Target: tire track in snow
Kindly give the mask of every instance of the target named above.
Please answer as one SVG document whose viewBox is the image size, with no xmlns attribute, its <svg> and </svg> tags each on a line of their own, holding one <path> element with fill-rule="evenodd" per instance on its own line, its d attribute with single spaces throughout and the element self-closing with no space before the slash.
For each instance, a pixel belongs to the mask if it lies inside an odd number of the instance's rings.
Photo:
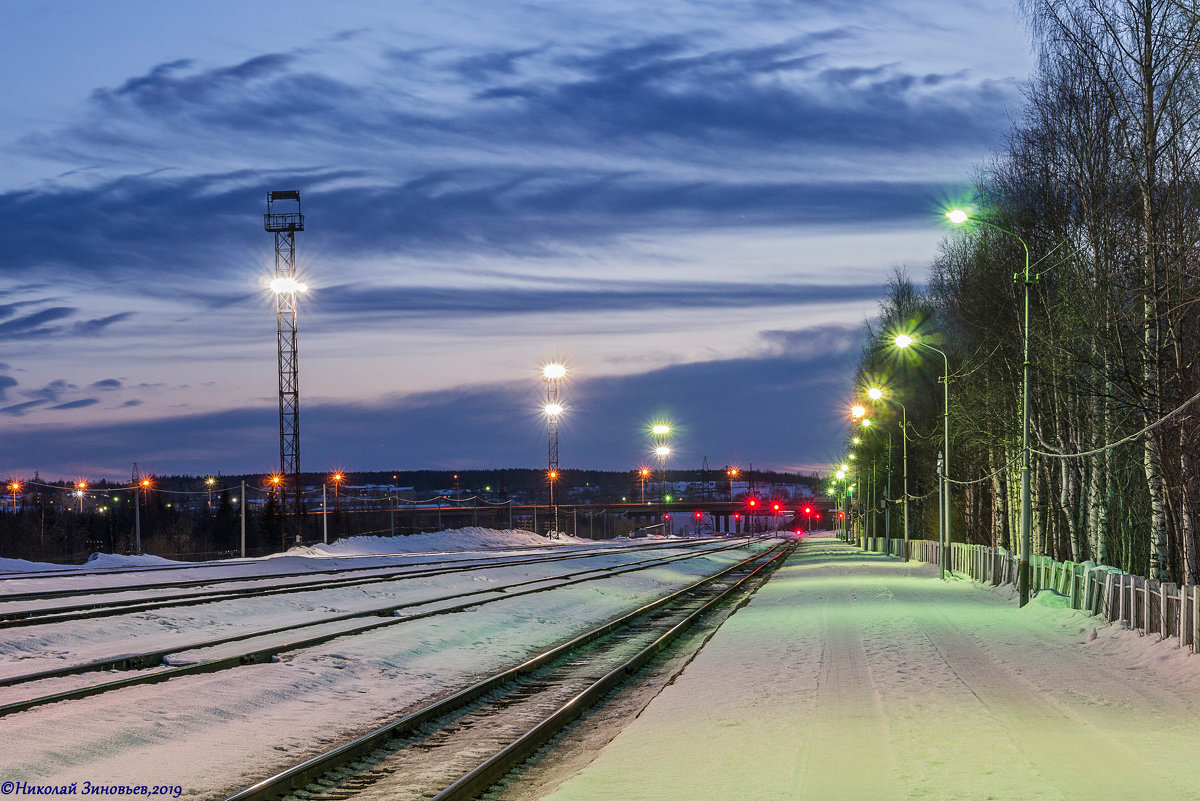
<svg viewBox="0 0 1200 801">
<path fill-rule="evenodd" d="M 809 747 L 803 749 L 793 774 L 790 798 L 820 801 L 841 798 L 866 799 L 892 799 L 901 797 L 895 779 L 897 763 L 877 681 L 868 663 L 860 617 L 867 611 L 855 595 L 853 581 L 826 582 L 821 591 L 820 626 L 822 649 L 816 681 L 815 718 L 804 722 Z M 847 552 L 843 549 L 815 548 L 801 558 L 807 561 L 844 558 Z M 817 580 L 820 573 L 833 572 L 843 576 L 851 572 L 851 566 L 834 563 L 832 571 L 818 570 L 809 578 Z"/>
</svg>

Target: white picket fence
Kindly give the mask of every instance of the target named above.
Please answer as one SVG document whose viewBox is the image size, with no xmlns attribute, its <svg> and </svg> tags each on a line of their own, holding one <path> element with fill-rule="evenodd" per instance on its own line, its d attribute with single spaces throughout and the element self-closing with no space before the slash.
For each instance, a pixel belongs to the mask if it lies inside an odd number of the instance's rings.
<svg viewBox="0 0 1200 801">
<path fill-rule="evenodd" d="M 1163 582 L 1125 573 L 1115 568 L 1090 562 L 1062 562 L 1036 555 L 1030 557 L 1030 591 L 1053 590 L 1069 598 L 1073 607 L 1102 617 L 1109 622 L 1121 622 L 1144 635 L 1157 634 L 1160 639 L 1177 638 L 1177 647 L 1187 647 L 1192 653 L 1200 653 L 1200 587 Z M 1003 548 L 955 543 L 951 547 L 950 569 L 982 583 L 1017 585 L 1018 555 Z M 909 540 L 909 559 L 935 564 L 941 563 L 941 543 L 929 540 Z M 904 558 L 904 540 L 866 537 L 858 539 L 858 546 L 866 550 Z"/>
</svg>

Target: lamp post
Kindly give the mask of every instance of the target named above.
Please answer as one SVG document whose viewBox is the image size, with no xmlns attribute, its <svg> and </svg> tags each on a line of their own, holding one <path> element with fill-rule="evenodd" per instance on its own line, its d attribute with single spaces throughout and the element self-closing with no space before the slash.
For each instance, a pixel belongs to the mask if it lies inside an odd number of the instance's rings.
<svg viewBox="0 0 1200 801">
<path fill-rule="evenodd" d="M 559 463 L 559 445 L 558 428 L 559 418 L 564 410 L 559 401 L 559 387 L 567 372 L 565 365 L 556 362 L 543 365 L 542 377 L 546 387 L 546 400 L 543 408 L 547 420 L 548 432 L 548 466 L 547 473 L 549 485 L 550 503 L 554 516 L 554 525 L 556 532 L 558 527 L 557 508 L 554 504 L 554 482 L 558 475 Z"/>
<path fill-rule="evenodd" d="M 12 506 L 14 516 L 17 514 L 17 494 L 21 488 L 21 483 L 15 480 L 10 483 L 9 488 L 11 490 L 13 499 Z"/>
<path fill-rule="evenodd" d="M 877 485 L 875 469 L 876 457 L 872 450 L 870 476 L 866 493 L 866 507 L 869 513 L 867 520 L 867 525 L 870 537 L 877 537 Z M 858 424 L 868 431 L 873 425 L 873 420 L 861 415 Z M 859 444 L 861 440 L 855 437 L 854 444 Z M 854 409 L 862 409 L 863 407 L 857 405 Z M 890 451 L 890 431 L 889 433 L 889 453 Z"/>
<path fill-rule="evenodd" d="M 734 480 L 739 474 L 739 470 L 735 467 L 730 467 L 726 472 L 729 480 L 730 498 L 731 504 L 734 500 Z"/>
<path fill-rule="evenodd" d="M 951 526 L 949 472 L 949 452 L 950 436 L 948 394 L 949 371 L 947 354 L 928 343 L 920 342 L 908 334 L 900 334 L 894 337 L 894 344 L 901 349 L 913 346 L 924 347 L 941 355 L 944 362 L 944 447 L 940 480 L 943 500 L 944 534 L 941 563 L 941 575 L 943 579 L 948 568 L 951 537 Z"/>
<path fill-rule="evenodd" d="M 208 495 L 207 503 L 209 512 L 212 512 L 212 490 L 216 480 L 211 476 L 206 478 L 205 482 Z"/>
<path fill-rule="evenodd" d="M 659 472 L 664 486 L 663 497 L 668 496 L 665 490 L 666 480 L 666 463 L 671 451 L 669 446 L 663 444 L 656 447 L 654 451 L 658 464 Z"/>
<path fill-rule="evenodd" d="M 337 512 L 338 508 L 339 485 L 344 479 L 344 475 L 339 472 L 334 474 L 331 478 L 334 484 L 335 494 L 335 498 L 334 511 Z"/>
<path fill-rule="evenodd" d="M 873 400 L 881 400 L 888 403 L 892 403 L 900 407 L 902 412 L 901 428 L 902 440 L 903 490 L 904 495 L 903 504 L 903 516 L 905 551 L 904 557 L 907 562 L 909 558 L 909 527 L 908 506 L 909 500 L 907 478 L 908 463 L 907 458 L 907 434 L 906 407 L 900 401 L 885 397 L 883 389 L 871 386 L 868 390 L 868 396 Z M 889 455 L 891 445 L 889 439 Z"/>
<path fill-rule="evenodd" d="M 141 498 L 143 490 L 148 489 L 150 485 L 149 479 L 143 479 L 135 486 L 135 548 L 137 556 L 142 553 L 141 540 L 140 517 L 140 512 Z"/>
<path fill-rule="evenodd" d="M 641 493 L 641 502 L 643 506 L 646 503 L 645 496 L 645 483 L 651 472 L 649 468 L 643 467 L 639 469 L 639 474 Z"/>
<path fill-rule="evenodd" d="M 1020 501 L 1020 530 L 1021 546 L 1018 568 L 1019 605 L 1023 607 L 1029 600 L 1030 536 L 1031 501 L 1030 496 L 1030 389 L 1031 372 L 1030 349 L 1030 287 L 1037 280 L 1030 275 L 1030 255 L 1027 243 L 1017 234 L 981 217 L 971 215 L 959 208 L 946 213 L 947 218 L 956 225 L 971 221 L 985 225 L 1017 239 L 1024 251 L 1023 292 L 1023 379 L 1022 402 L 1022 455 Z M 1021 280 L 1021 274 L 1016 274 L 1014 280 Z"/>
</svg>

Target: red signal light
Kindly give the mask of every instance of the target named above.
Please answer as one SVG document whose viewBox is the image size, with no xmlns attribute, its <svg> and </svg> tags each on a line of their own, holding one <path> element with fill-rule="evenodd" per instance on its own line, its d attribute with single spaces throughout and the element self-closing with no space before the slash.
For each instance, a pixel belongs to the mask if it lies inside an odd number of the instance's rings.
<svg viewBox="0 0 1200 801">
<path fill-rule="evenodd" d="M 664 515 L 664 520 L 669 520 L 670 518 L 670 514 L 668 513 Z"/>
<path fill-rule="evenodd" d="M 812 511 L 811 507 L 805 507 L 804 509 L 804 513 L 805 515 L 809 515 L 813 512 Z"/>
<path fill-rule="evenodd" d="M 773 506 L 773 510 L 777 512 L 781 509 L 779 504 L 774 504 Z"/>
<path fill-rule="evenodd" d="M 740 520 L 740 513 L 734 513 L 733 518 L 736 520 Z"/>
<path fill-rule="evenodd" d="M 839 520 L 844 519 L 845 515 L 845 513 L 841 511 L 839 511 L 837 516 Z"/>
<path fill-rule="evenodd" d="M 749 506 L 753 507 L 757 504 L 755 499 L 750 499 L 748 503 L 749 503 Z"/>
<path fill-rule="evenodd" d="M 702 512 L 698 511 L 694 513 L 695 518 L 697 519 L 701 519 L 702 517 Z"/>
</svg>

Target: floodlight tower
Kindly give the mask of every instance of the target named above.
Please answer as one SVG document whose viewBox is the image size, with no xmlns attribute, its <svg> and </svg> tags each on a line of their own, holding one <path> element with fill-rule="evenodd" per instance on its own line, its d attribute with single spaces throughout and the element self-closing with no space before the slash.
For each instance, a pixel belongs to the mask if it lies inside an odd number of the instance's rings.
<svg viewBox="0 0 1200 801">
<path fill-rule="evenodd" d="M 554 502 L 554 484 L 559 475 L 559 418 L 563 411 L 559 398 L 559 384 L 566 374 L 566 367 L 560 363 L 551 363 L 543 366 L 543 380 L 546 385 L 546 399 L 544 410 L 547 419 L 548 435 L 548 466 L 547 475 L 550 498 L 550 505 L 553 509 L 555 530 L 558 530 L 558 508 Z"/>
<path fill-rule="evenodd" d="M 559 363 L 550 363 L 543 366 L 543 380 L 546 385 L 546 400 L 544 408 L 548 423 L 548 471 L 557 472 L 559 466 L 558 429 L 558 419 L 563 410 L 559 400 L 559 391 L 560 383 L 566 374 L 566 367 Z"/>
<path fill-rule="evenodd" d="M 280 452 L 280 475 L 284 478 L 279 487 L 282 518 L 283 540 L 286 545 L 288 518 L 295 521 L 297 533 L 299 529 L 299 404 L 297 326 L 297 298 L 307 287 L 296 279 L 295 250 L 295 232 L 304 230 L 304 219 L 301 213 L 299 190 L 269 191 L 263 229 L 275 235 L 275 276 L 270 285 L 276 297 L 277 323 Z M 278 201 L 286 201 L 281 209 L 275 206 Z"/>
</svg>

